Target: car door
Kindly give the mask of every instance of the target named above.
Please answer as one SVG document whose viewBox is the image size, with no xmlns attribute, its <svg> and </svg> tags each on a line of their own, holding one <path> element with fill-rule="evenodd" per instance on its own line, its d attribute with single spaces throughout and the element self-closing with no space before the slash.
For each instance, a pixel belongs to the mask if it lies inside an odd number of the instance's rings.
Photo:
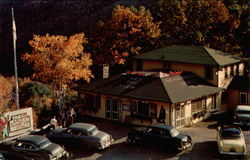
<svg viewBox="0 0 250 160">
<path fill-rule="evenodd" d="M 85 146 L 86 146 L 87 142 L 86 143 L 87 137 L 87 136 L 83 131 L 75 129 L 72 129 L 72 138 L 76 146 L 77 145 L 78 147 Z"/>
<path fill-rule="evenodd" d="M 174 142 L 173 141 L 172 135 L 171 135 L 169 130 L 162 130 L 162 134 L 161 132 L 162 136 L 161 142 L 163 143 L 163 145 L 169 146 L 173 145 Z"/>
<path fill-rule="evenodd" d="M 53 140 L 57 143 L 61 144 L 63 143 L 65 145 L 70 145 L 75 143 L 74 139 L 73 138 L 72 129 L 67 129 L 64 131 L 59 135 L 57 135 L 55 140 Z"/>
<path fill-rule="evenodd" d="M 161 130 L 157 128 L 148 128 L 146 131 L 144 138 L 143 138 L 146 143 L 151 144 L 157 144 L 161 143 L 162 138 L 161 134 Z"/>
<path fill-rule="evenodd" d="M 25 143 L 21 142 L 16 142 L 12 147 L 10 152 L 8 154 L 9 156 L 15 159 L 18 158 L 27 158 L 25 159 L 29 158 L 27 156 L 27 150 L 25 148 Z"/>
</svg>

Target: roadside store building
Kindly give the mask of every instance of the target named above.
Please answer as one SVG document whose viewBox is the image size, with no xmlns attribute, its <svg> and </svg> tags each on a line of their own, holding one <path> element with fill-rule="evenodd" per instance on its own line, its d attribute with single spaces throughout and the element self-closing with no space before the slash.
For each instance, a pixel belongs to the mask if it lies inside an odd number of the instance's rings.
<svg viewBox="0 0 250 160">
<path fill-rule="evenodd" d="M 224 89 L 217 97 L 220 102 L 218 102 L 219 108 L 218 106 L 219 111 L 228 111 L 228 100 L 229 98 L 227 90 L 228 86 L 236 75 L 244 75 L 245 71 L 245 64 L 239 56 L 235 56 L 221 51 L 201 46 L 174 45 L 172 45 L 167 47 L 150 51 L 140 55 L 134 57 L 133 66 L 133 71 L 146 71 L 159 70 L 167 72 L 172 71 L 186 71 L 191 72 L 220 88 Z"/>
<path fill-rule="evenodd" d="M 122 122 L 140 125 L 145 125 L 159 123 L 169 124 L 178 127 L 187 126 L 202 120 L 205 117 L 213 110 L 219 107 L 219 94 L 222 89 L 206 81 L 200 77 L 190 72 L 155 72 L 139 71 L 137 72 L 131 72 L 125 73 L 108 78 L 107 79 L 97 80 L 85 85 L 81 85 L 78 89 L 80 102 L 81 114 L 117 121 Z"/>
<path fill-rule="evenodd" d="M 229 92 L 229 111 L 234 111 L 237 105 L 250 105 L 250 74 L 243 76 L 235 76 L 234 78 L 230 84 L 228 88 Z"/>
</svg>

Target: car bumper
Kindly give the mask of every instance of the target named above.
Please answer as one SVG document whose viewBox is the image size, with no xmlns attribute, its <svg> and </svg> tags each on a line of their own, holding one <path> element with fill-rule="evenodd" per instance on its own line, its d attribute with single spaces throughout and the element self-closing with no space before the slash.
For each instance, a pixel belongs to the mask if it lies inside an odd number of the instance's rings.
<svg viewBox="0 0 250 160">
<path fill-rule="evenodd" d="M 102 143 L 101 146 L 98 147 L 99 151 L 100 150 L 104 149 L 110 146 L 114 140 L 113 138 L 110 140 Z"/>
<path fill-rule="evenodd" d="M 192 142 L 190 141 L 186 142 L 185 142 L 181 148 L 176 148 L 179 150 L 184 150 L 188 148 L 192 145 Z"/>
<path fill-rule="evenodd" d="M 246 152 L 232 152 L 224 151 L 220 151 L 219 150 L 220 154 L 227 155 L 232 155 L 241 156 L 245 156 L 246 154 Z"/>
<path fill-rule="evenodd" d="M 58 160 L 63 157 L 66 156 L 67 156 L 67 152 L 65 151 L 63 151 L 63 152 L 52 158 L 50 159 L 53 160 Z"/>
</svg>

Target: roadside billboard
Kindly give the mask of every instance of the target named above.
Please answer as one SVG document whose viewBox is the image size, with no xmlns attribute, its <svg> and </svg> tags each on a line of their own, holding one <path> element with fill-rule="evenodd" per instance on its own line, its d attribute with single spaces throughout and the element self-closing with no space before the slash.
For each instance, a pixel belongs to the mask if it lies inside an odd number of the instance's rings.
<svg viewBox="0 0 250 160">
<path fill-rule="evenodd" d="M 27 108 L 23 109 L 17 110 L 11 112 L 7 112 L 3 114 L 0 118 L 1 123 L 0 124 L 1 125 L 0 127 L 2 131 L 2 138 L 8 138 L 13 137 L 18 135 L 23 134 L 29 131 L 33 130 L 33 119 L 32 108 Z"/>
</svg>

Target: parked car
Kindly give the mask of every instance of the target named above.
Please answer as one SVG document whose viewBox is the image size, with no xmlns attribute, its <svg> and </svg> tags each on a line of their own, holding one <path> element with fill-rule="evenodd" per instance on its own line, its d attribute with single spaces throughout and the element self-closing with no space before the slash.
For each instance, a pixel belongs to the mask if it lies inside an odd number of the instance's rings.
<svg viewBox="0 0 250 160">
<path fill-rule="evenodd" d="M 218 149 L 220 154 L 231 155 L 246 155 L 247 152 L 246 147 L 246 146 L 243 134 L 240 128 L 235 126 L 221 126 L 223 127 L 218 127 L 217 138 Z"/>
<path fill-rule="evenodd" d="M 174 149 L 181 150 L 187 149 L 188 147 L 192 145 L 192 140 L 190 136 L 188 135 L 182 134 L 177 131 L 173 126 L 165 125 L 160 125 L 156 124 L 154 125 L 150 125 L 147 127 L 138 127 L 133 129 L 128 135 L 127 141 L 130 143 L 134 143 L 138 142 L 143 143 L 147 143 L 151 145 L 164 146 L 170 146 L 171 148 L 174 147 Z"/>
<path fill-rule="evenodd" d="M 113 141 L 113 139 L 111 135 L 105 132 L 98 130 L 98 129 L 95 125 L 87 123 L 76 123 L 71 125 L 67 128 L 62 128 L 54 129 L 46 136 L 52 141 L 60 144 L 67 145 L 72 145 L 80 147 L 85 146 L 83 147 L 89 148 L 93 148 L 101 150 L 102 149 L 109 147 Z"/>
<path fill-rule="evenodd" d="M 238 125 L 250 126 L 250 106 L 244 105 L 238 105 L 236 108 L 234 115 L 234 117 L 233 124 Z"/>
<path fill-rule="evenodd" d="M 64 155 L 66 158 L 66 153 L 67 153 L 64 148 L 57 144 L 53 143 L 46 138 L 46 137 L 35 135 L 27 135 L 19 138 L 15 140 L 6 141 L 0 144 L 0 151 L 5 158 L 6 159 L 30 160 L 32 159 L 39 160 L 56 160 L 62 158 Z"/>
<path fill-rule="evenodd" d="M 5 160 L 4 156 L 0 153 L 0 160 Z"/>
</svg>

